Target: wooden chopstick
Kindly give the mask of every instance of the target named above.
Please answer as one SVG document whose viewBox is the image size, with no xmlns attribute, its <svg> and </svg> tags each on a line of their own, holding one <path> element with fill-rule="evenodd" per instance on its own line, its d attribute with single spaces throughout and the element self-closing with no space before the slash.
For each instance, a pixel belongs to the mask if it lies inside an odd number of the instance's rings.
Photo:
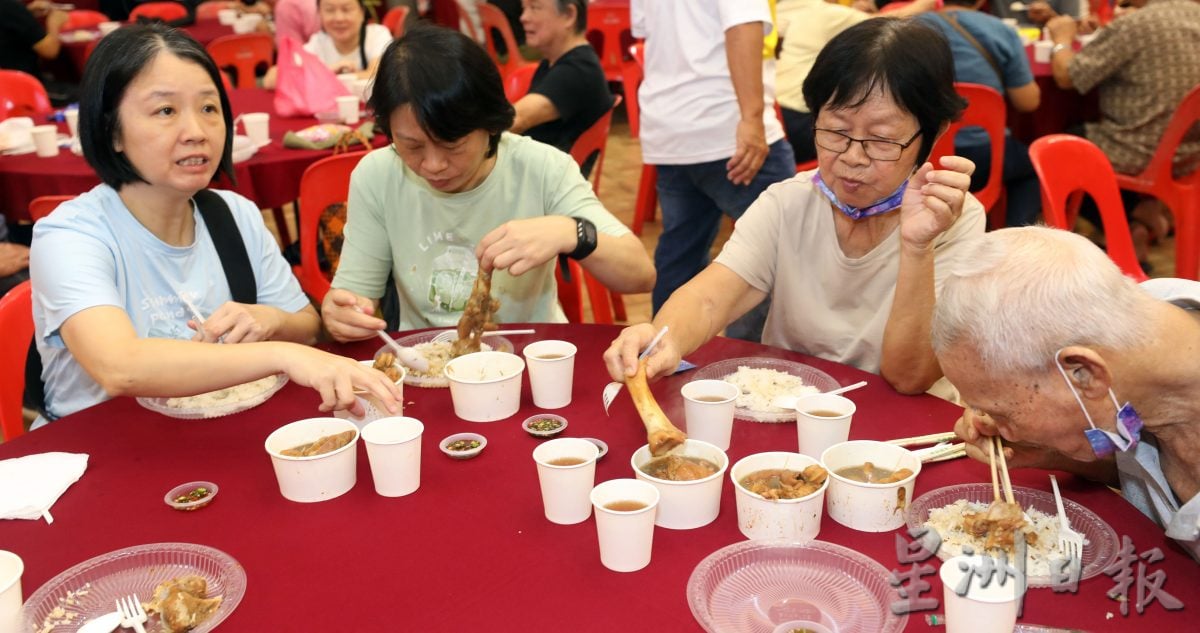
<svg viewBox="0 0 1200 633">
<path fill-rule="evenodd" d="M 995 501 L 1002 501 L 998 479 L 997 468 L 995 453 L 995 436 L 988 441 L 988 453 L 990 468 L 991 479 Z"/>
<path fill-rule="evenodd" d="M 1001 478 L 1005 489 L 1005 497 L 1008 504 L 1015 504 L 1015 500 L 1012 488 L 1012 485 L 1004 453 L 1002 439 L 998 436 L 993 436 L 999 456 Z"/>
<path fill-rule="evenodd" d="M 910 446 L 926 444 L 936 444 L 941 442 L 954 440 L 958 436 L 952 431 L 950 432 L 938 433 L 934 434 L 889 440 L 886 443 L 902 446 Z"/>
</svg>

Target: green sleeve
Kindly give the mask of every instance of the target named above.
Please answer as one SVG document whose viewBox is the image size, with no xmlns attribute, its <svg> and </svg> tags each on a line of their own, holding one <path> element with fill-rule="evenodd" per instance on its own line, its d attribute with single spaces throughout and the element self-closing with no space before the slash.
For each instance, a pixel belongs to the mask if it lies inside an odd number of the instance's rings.
<svg viewBox="0 0 1200 633">
<path fill-rule="evenodd" d="M 393 256 L 385 213 L 399 213 L 399 209 L 385 208 L 386 192 L 392 179 L 400 176 L 389 172 L 389 163 L 393 156 L 390 148 L 384 148 L 367 154 L 351 175 L 344 240 L 339 266 L 332 283 L 333 288 L 342 288 L 366 297 L 376 299 L 382 297 L 393 262 Z"/>
<path fill-rule="evenodd" d="M 546 215 L 561 215 L 581 218 L 589 220 L 596 226 L 598 231 L 613 236 L 620 236 L 630 233 L 629 229 L 607 210 L 596 196 L 589 181 L 584 179 L 573 159 L 566 154 L 553 149 L 553 154 L 547 152 L 548 168 L 544 171 L 547 181 L 544 188 L 547 193 L 546 202 L 548 206 Z"/>
</svg>

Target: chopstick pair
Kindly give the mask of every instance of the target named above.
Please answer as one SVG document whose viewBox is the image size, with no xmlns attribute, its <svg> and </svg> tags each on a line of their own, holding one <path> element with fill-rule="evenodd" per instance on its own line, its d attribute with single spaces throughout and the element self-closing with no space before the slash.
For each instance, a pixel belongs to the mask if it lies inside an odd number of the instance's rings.
<svg viewBox="0 0 1200 633">
<path fill-rule="evenodd" d="M 1003 450 L 1003 444 L 1000 436 L 991 436 L 991 440 L 988 444 L 989 458 L 994 496 L 996 501 L 1005 501 L 1010 504 L 1016 504 L 1007 465 Z M 1004 497 L 1001 496 L 1001 484 L 1004 489 Z M 999 453 L 999 458 L 997 463 L 996 453 Z"/>
</svg>

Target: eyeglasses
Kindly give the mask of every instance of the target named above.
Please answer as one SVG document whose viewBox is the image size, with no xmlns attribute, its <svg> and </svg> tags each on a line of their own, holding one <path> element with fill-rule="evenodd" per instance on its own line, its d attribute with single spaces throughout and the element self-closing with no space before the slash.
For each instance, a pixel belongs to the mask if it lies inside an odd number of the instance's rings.
<svg viewBox="0 0 1200 633">
<path fill-rule="evenodd" d="M 823 149 L 840 154 L 849 150 L 852 142 L 857 142 L 861 144 L 866 155 L 872 160 L 885 161 L 896 161 L 900 159 L 903 151 L 913 143 L 922 133 L 919 129 L 907 142 L 901 143 L 897 142 L 871 139 L 858 139 L 833 130 L 814 128 L 814 136 L 815 144 Z"/>
</svg>

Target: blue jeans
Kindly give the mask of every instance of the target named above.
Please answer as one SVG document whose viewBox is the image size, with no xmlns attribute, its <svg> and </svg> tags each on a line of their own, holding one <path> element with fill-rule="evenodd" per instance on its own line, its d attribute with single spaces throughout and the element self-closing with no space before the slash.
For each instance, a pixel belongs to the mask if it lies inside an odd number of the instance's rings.
<svg viewBox="0 0 1200 633">
<path fill-rule="evenodd" d="M 1007 201 L 1005 211 L 1005 227 L 1015 227 L 1033 225 L 1043 220 L 1040 183 L 1029 156 L 1029 147 L 1009 134 L 1006 134 L 1001 178 L 1004 184 Z M 986 185 L 990 167 L 990 144 L 983 145 L 955 146 L 956 153 L 973 161 L 976 166 L 970 187 L 970 191 L 977 191 Z"/>
<path fill-rule="evenodd" d="M 657 271 L 657 282 L 652 293 L 652 311 L 657 312 L 675 290 L 683 285 L 709 264 L 709 253 L 724 214 L 736 220 L 768 186 L 795 175 L 794 151 L 786 140 L 782 139 L 770 145 L 768 157 L 750 185 L 734 185 L 727 178 L 726 159 L 690 165 L 659 165 L 657 169 L 657 190 L 661 207 L 663 231 L 655 251 L 654 260 Z"/>
</svg>

